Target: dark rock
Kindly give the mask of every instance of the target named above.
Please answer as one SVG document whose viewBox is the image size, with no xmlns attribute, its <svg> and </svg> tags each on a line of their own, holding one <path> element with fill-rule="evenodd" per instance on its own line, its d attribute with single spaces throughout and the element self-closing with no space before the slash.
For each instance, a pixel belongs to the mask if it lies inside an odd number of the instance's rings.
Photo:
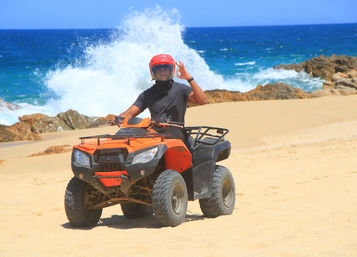
<svg viewBox="0 0 357 257">
<path fill-rule="evenodd" d="M 56 117 L 44 117 L 37 120 L 32 123 L 31 130 L 36 133 L 40 133 L 57 132 L 68 130 L 72 130 L 72 128 L 67 125 L 64 121 Z"/>
<path fill-rule="evenodd" d="M 87 127 L 90 123 L 94 122 L 94 118 L 90 118 L 87 116 L 79 114 L 77 111 L 72 110 L 68 110 L 67 112 L 61 113 L 56 116 L 57 117 L 63 121 L 64 121 L 67 126 L 74 130 L 77 129 L 82 129 Z"/>
<path fill-rule="evenodd" d="M 298 99 L 309 98 L 310 94 L 301 89 L 299 89 L 283 83 L 276 83 L 274 84 L 268 84 L 264 86 L 258 85 L 257 88 L 246 93 L 245 94 L 250 96 L 254 100 L 262 100 L 283 99 Z"/>
<path fill-rule="evenodd" d="M 276 69 L 281 69 L 294 70 L 298 72 L 304 71 L 313 77 L 320 77 L 326 80 L 330 80 L 334 74 L 338 72 L 345 73 L 353 69 L 357 68 L 357 57 L 342 55 L 337 56 L 335 55 L 329 56 L 325 56 L 321 55 L 321 56 L 313 58 L 302 63 L 294 64 L 283 65 L 279 65 L 274 67 Z"/>
<path fill-rule="evenodd" d="M 343 86 L 357 89 L 357 84 L 354 83 L 353 84 L 352 79 L 348 79 L 344 78 L 342 79 L 341 79 L 337 81 L 336 80 L 336 84 L 335 82 L 336 86 L 342 85 Z"/>
<path fill-rule="evenodd" d="M 243 93 L 238 91 L 218 90 L 206 90 L 205 93 L 208 103 L 230 102 L 235 101 L 243 101 L 262 100 L 285 99 L 295 99 L 310 98 L 310 94 L 301 89 L 299 89 L 283 83 L 276 83 L 274 84 L 268 84 L 264 86 L 259 85 L 254 89 L 250 91 Z M 189 106 L 194 106 L 194 105 L 189 103 Z"/>
<path fill-rule="evenodd" d="M 16 123 L 11 126 L 0 125 L 0 142 L 18 141 L 23 140 L 36 140 L 41 139 L 40 136 L 35 133 L 31 131 L 31 126 L 28 124 L 23 122 L 19 122 L 17 123 Z"/>
<path fill-rule="evenodd" d="M 88 125 L 87 124 L 86 128 L 93 128 L 103 126 L 108 124 L 109 120 L 102 118 L 98 118 L 92 122 Z"/>
</svg>

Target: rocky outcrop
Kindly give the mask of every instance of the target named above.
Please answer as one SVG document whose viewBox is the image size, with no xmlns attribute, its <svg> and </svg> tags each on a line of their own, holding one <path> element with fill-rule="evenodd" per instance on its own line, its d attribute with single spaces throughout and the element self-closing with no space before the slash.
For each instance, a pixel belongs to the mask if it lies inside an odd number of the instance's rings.
<svg viewBox="0 0 357 257">
<path fill-rule="evenodd" d="M 94 127 L 92 123 L 95 123 L 98 118 L 94 117 L 90 117 L 80 114 L 76 111 L 72 110 L 68 110 L 67 112 L 61 113 L 54 117 L 51 117 L 41 114 L 26 115 L 19 118 L 20 122 L 28 123 L 31 127 L 31 130 L 35 133 L 41 133 L 56 132 L 68 130 L 83 129 L 83 128 Z"/>
<path fill-rule="evenodd" d="M 331 81 L 325 81 L 323 84 L 323 89 L 314 91 L 311 93 L 312 97 L 317 97 L 333 95 L 346 95 L 357 94 L 357 69 L 353 69 L 345 73 L 339 72 L 335 73 L 331 78 Z"/>
<path fill-rule="evenodd" d="M 31 131 L 31 127 L 28 123 L 18 122 L 11 126 L 0 125 L 0 142 L 18 141 L 25 140 L 37 140 L 42 138 L 37 134 Z"/>
<path fill-rule="evenodd" d="M 27 115 L 19 117 L 19 122 L 11 126 L 0 125 L 0 142 L 16 141 L 23 140 L 29 140 L 40 139 L 39 134 L 44 133 L 87 128 L 92 127 L 97 127 L 101 125 L 106 123 L 107 121 L 102 118 L 92 117 L 85 116 L 80 114 L 76 111 L 72 110 L 68 110 L 67 112 L 61 113 L 54 117 L 50 117 L 46 115 L 41 114 L 37 114 Z"/>
<path fill-rule="evenodd" d="M 337 55 L 327 56 L 321 55 L 321 56 L 313 58 L 304 62 L 296 64 L 280 65 L 274 67 L 275 69 L 279 69 L 294 70 L 298 72 L 303 71 L 310 75 L 312 77 L 319 77 L 330 82 L 333 76 L 333 75 L 339 72 L 342 73 L 346 73 L 352 70 L 357 68 L 357 57 L 342 55 Z"/>
<path fill-rule="evenodd" d="M 61 120 L 70 128 L 74 130 L 76 129 L 80 129 L 87 128 L 87 127 L 98 119 L 97 117 L 89 117 L 84 115 L 80 115 L 77 111 L 71 110 L 66 111 L 68 112 L 60 113 L 55 117 Z"/>
<path fill-rule="evenodd" d="M 320 77 L 326 80 L 323 84 L 322 90 L 316 90 L 311 93 L 311 97 L 317 97 L 335 95 L 346 95 L 357 94 L 357 57 L 341 55 L 337 56 L 335 55 L 329 56 L 325 56 L 321 55 L 321 56 L 313 58 L 302 63 L 285 65 L 280 65 L 273 68 L 278 69 L 283 69 L 294 70 L 298 72 L 303 71 L 307 73 L 312 77 Z"/>
<path fill-rule="evenodd" d="M 16 104 L 12 104 L 4 101 L 4 100 L 0 98 L 0 111 L 7 110 L 16 110 L 20 108 L 20 106 Z"/>
<path fill-rule="evenodd" d="M 48 147 L 45 151 L 37 153 L 32 154 L 27 157 L 30 157 L 39 156 L 52 154 L 56 154 L 63 153 L 71 151 L 71 146 L 69 145 L 60 145 L 58 146 L 52 146 Z"/>
<path fill-rule="evenodd" d="M 218 90 L 209 90 L 205 91 L 208 103 L 217 103 L 223 102 L 242 101 L 264 100 L 285 99 L 296 99 L 309 98 L 310 94 L 301 89 L 299 89 L 283 83 L 274 83 L 276 84 L 259 85 L 254 89 L 250 91 L 242 93 L 238 91 Z M 193 106 L 193 104 L 189 104 L 189 106 Z"/>
<path fill-rule="evenodd" d="M 284 83 L 277 83 L 273 84 L 268 84 L 264 86 L 260 85 L 259 85 L 254 89 L 245 93 L 242 94 L 246 96 L 247 96 L 248 100 L 263 100 L 286 99 L 298 99 L 309 98 L 310 94 L 301 89 L 296 88 L 291 86 Z"/>
</svg>

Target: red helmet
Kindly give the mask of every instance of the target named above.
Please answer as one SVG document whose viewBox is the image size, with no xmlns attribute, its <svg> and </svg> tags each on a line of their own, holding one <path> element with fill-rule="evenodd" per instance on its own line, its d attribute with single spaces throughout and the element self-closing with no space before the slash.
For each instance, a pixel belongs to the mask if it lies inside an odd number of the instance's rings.
<svg viewBox="0 0 357 257">
<path fill-rule="evenodd" d="M 171 56 L 167 54 L 161 54 L 153 56 L 149 64 L 151 76 L 153 80 L 165 81 L 174 78 L 175 70 L 175 62 L 172 56 Z"/>
</svg>

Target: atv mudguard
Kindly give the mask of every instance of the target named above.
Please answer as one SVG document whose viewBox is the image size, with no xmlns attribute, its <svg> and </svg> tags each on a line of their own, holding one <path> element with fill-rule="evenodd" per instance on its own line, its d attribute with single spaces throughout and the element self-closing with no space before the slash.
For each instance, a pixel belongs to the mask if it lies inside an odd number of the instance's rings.
<svg viewBox="0 0 357 257">
<path fill-rule="evenodd" d="M 163 144 L 158 146 L 158 151 L 155 157 L 150 162 L 142 164 L 130 164 L 135 155 L 136 155 L 149 149 L 147 148 L 129 154 L 126 161 L 126 170 L 132 182 L 135 183 L 139 180 L 145 176 L 152 174 L 155 170 L 161 159 L 164 158 L 165 165 L 165 169 L 171 169 L 176 171 L 180 173 L 188 169 L 192 166 L 191 161 L 191 155 L 189 151 L 185 145 L 181 140 L 177 139 L 173 139 Z"/>
<path fill-rule="evenodd" d="M 229 157 L 231 149 L 230 141 L 223 140 L 213 145 L 200 144 L 197 148 L 193 149 L 191 153 L 192 157 L 192 172 L 186 172 L 183 174 L 188 188 L 189 194 L 189 199 L 192 200 L 207 198 L 211 197 L 212 192 L 211 185 L 212 177 L 216 167 L 216 163 Z M 208 137 L 206 140 L 210 140 Z"/>
</svg>

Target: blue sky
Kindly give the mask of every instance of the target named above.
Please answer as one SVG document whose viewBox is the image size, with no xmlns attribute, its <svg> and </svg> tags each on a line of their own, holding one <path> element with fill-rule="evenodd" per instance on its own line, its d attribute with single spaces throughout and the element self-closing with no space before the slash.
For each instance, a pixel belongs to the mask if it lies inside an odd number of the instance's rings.
<svg viewBox="0 0 357 257">
<path fill-rule="evenodd" d="M 119 25 L 124 17 L 132 10 L 141 10 L 158 5 L 165 9 L 177 8 L 182 16 L 182 23 L 187 27 L 223 26 L 244 26 L 267 25 L 346 23 L 357 23 L 357 0 L 301 0 L 297 1 L 281 0 L 228 0 L 206 1 L 182 0 L 161 1 L 143 0 L 60 0 L 0 0 L 0 29 L 11 29 L 52 28 L 113 28 Z"/>
</svg>

